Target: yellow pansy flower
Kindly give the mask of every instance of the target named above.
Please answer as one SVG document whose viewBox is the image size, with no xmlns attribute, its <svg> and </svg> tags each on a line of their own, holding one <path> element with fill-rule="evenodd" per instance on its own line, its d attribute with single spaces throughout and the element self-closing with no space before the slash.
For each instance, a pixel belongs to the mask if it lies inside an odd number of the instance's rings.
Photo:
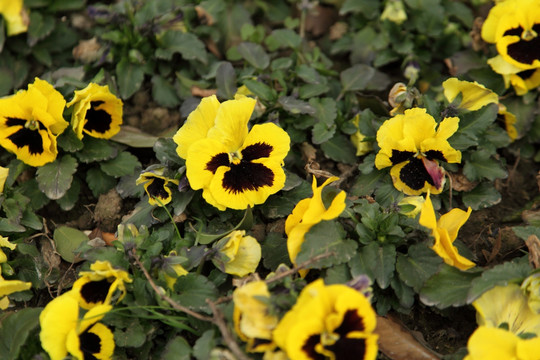
<svg viewBox="0 0 540 360">
<path fill-rule="evenodd" d="M 379 169 L 391 166 L 390 172 L 395 188 L 409 195 L 417 195 L 429 191 L 435 195 L 443 191 L 445 180 L 445 173 L 443 168 L 439 165 L 439 161 L 444 161 L 450 163 L 461 163 L 461 152 L 451 147 L 447 139 L 457 131 L 459 122 L 457 117 L 444 118 L 438 126 L 434 119 L 422 108 L 406 109 L 404 114 L 399 114 L 384 122 L 377 132 L 377 141 L 380 149 L 375 159 L 375 166 Z"/>
<path fill-rule="evenodd" d="M 241 277 L 254 272 L 259 264 L 261 257 L 261 246 L 254 237 L 246 235 L 244 230 L 235 230 L 215 244 L 214 247 L 221 255 L 224 255 L 225 259 L 214 259 L 214 262 L 227 273 Z"/>
<path fill-rule="evenodd" d="M 248 122 L 255 106 L 256 100 L 238 95 L 235 99 L 220 103 L 214 95 L 203 99 L 197 108 L 189 116 L 185 123 L 178 131 L 173 138 L 177 145 L 177 154 L 186 160 L 186 174 L 191 187 L 195 190 L 203 189 L 203 198 L 210 204 L 221 210 L 228 208 L 239 210 L 265 202 L 268 197 L 283 188 L 285 181 L 285 174 L 283 168 L 283 160 L 289 151 L 290 139 L 286 132 L 273 123 L 257 124 L 248 131 Z"/>
<path fill-rule="evenodd" d="M 162 206 L 168 204 L 172 199 L 172 193 L 168 183 L 179 185 L 179 180 L 169 178 L 164 175 L 166 168 L 160 167 L 154 169 L 143 171 L 136 181 L 136 185 L 143 184 L 145 191 L 149 197 L 148 201 L 150 205 L 157 206 Z"/>
<path fill-rule="evenodd" d="M 248 351 L 262 352 L 273 347 L 272 336 L 272 332 L 275 328 L 278 322 L 278 318 L 269 311 L 269 306 L 262 299 L 270 299 L 270 295 L 265 281 L 253 281 L 242 286 L 234 290 L 233 295 L 234 309 L 233 318 L 236 332 L 240 338 L 248 343 Z"/>
<path fill-rule="evenodd" d="M 22 90 L 11 96 L 0 99 L 0 145 L 16 155 L 18 159 L 31 166 L 41 166 L 55 160 L 57 155 L 57 136 L 64 131 L 68 124 L 63 118 L 63 112 L 65 105 L 65 101 L 62 95 L 47 82 L 36 78 L 34 82 L 28 86 L 28 90 Z"/>
<path fill-rule="evenodd" d="M 313 176 L 312 186 L 313 196 L 302 200 L 296 205 L 291 214 L 287 217 L 285 225 L 285 231 L 288 236 L 287 243 L 288 252 L 292 263 L 296 265 L 296 258 L 300 250 L 305 238 L 305 234 L 315 225 L 324 220 L 329 220 L 337 218 L 341 214 L 345 208 L 345 202 L 346 194 L 343 190 L 335 196 L 328 208 L 326 208 L 322 200 L 322 193 L 324 188 L 331 183 L 339 179 L 338 177 L 329 177 L 322 185 L 318 187 L 316 178 Z"/>
<path fill-rule="evenodd" d="M 109 261 L 98 261 L 90 265 L 90 271 L 81 271 L 79 274 L 80 278 L 73 283 L 72 291 L 79 295 L 80 306 L 85 309 L 90 309 L 98 305 L 105 304 L 114 304 L 123 299 L 126 293 L 125 283 L 129 283 L 133 281 L 125 270 L 117 269 L 113 268 Z"/>
<path fill-rule="evenodd" d="M 76 292 L 70 291 L 50 301 L 40 314 L 40 340 L 43 348 L 49 355 L 52 360 L 62 360 L 70 353 L 75 359 L 82 360 L 90 358 L 97 359 L 111 359 L 115 345 L 113 335 L 110 329 L 98 322 L 103 318 L 106 313 L 112 309 L 112 305 L 98 305 L 84 314 L 83 318 L 79 320 L 79 304 Z"/>
<path fill-rule="evenodd" d="M 353 353 L 355 359 L 374 360 L 378 353 L 377 341 L 378 337 L 374 332 L 376 324 L 376 314 L 367 298 L 361 293 L 345 285 L 338 284 L 326 286 L 321 278 L 306 286 L 301 292 L 295 305 L 285 315 L 280 321 L 273 333 L 274 342 L 287 354 L 290 359 L 300 360 L 319 359 L 349 359 Z"/>
<path fill-rule="evenodd" d="M 420 214 L 419 223 L 431 230 L 432 235 L 435 240 L 432 249 L 449 265 L 456 267 L 461 270 L 466 270 L 476 265 L 472 262 L 458 253 L 458 249 L 453 244 L 457 236 L 459 230 L 468 219 L 472 211 L 469 207 L 467 212 L 456 208 L 445 214 L 437 221 L 434 209 L 428 192 Z"/>
<path fill-rule="evenodd" d="M 95 83 L 90 83 L 87 87 L 82 90 L 76 91 L 73 98 L 67 105 L 69 107 L 74 106 L 71 121 L 71 125 L 75 133 L 79 139 L 83 138 L 84 134 L 98 138 L 108 139 L 117 134 L 123 121 L 123 101 L 110 92 L 108 85 L 102 86 Z"/>
<path fill-rule="evenodd" d="M 463 360 L 483 360 L 487 359 L 494 360 L 505 360 L 509 359 L 520 360 L 540 360 L 540 354 L 538 350 L 540 347 L 540 337 L 525 339 L 521 338 L 513 333 L 504 329 L 481 326 L 470 336 L 467 346 L 468 354 Z"/>
</svg>

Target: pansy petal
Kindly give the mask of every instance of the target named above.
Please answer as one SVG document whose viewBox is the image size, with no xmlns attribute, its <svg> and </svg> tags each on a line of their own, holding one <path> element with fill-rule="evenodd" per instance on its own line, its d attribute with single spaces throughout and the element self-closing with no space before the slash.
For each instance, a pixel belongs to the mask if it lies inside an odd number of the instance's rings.
<svg viewBox="0 0 540 360">
<path fill-rule="evenodd" d="M 454 239 L 452 239 L 448 233 L 447 229 L 443 228 L 439 224 L 439 228 L 437 231 L 439 235 L 438 240 L 437 239 L 431 248 L 443 259 L 446 264 L 453 266 L 463 271 L 471 268 L 475 266 L 475 263 L 466 258 L 459 254 L 458 250 L 453 244 Z"/>
<path fill-rule="evenodd" d="M 186 159 L 190 146 L 199 140 L 206 138 L 209 130 L 214 126 L 217 112 L 220 104 L 216 96 L 214 95 L 202 99 L 200 103 L 195 110 L 191 112 L 184 124 L 173 137 L 174 142 L 178 145 L 176 151 L 181 158 Z"/>
<path fill-rule="evenodd" d="M 481 326 L 470 336 L 467 347 L 469 353 L 464 360 L 504 359 L 516 359 L 516 351 L 517 343 L 519 338 L 515 335 L 503 329 L 491 328 Z"/>
<path fill-rule="evenodd" d="M 228 152 L 234 152 L 241 148 L 247 136 L 248 132 L 247 125 L 256 103 L 256 100 L 248 97 L 244 97 L 238 99 L 226 101 L 221 104 L 217 111 L 215 125 L 208 132 L 208 137 L 219 141 L 224 145 Z"/>
<path fill-rule="evenodd" d="M 403 130 L 403 134 L 404 138 L 409 139 L 413 139 L 416 148 L 418 148 L 424 139 L 436 136 L 435 135 L 436 122 L 431 115 L 427 114 L 426 109 L 422 108 L 413 108 L 405 111 L 404 116 L 405 117 L 412 120 L 404 121 Z"/>
<path fill-rule="evenodd" d="M 463 81 L 456 78 L 450 78 L 445 81 L 442 84 L 444 90 L 444 94 L 448 101 L 452 103 L 459 93 L 463 96 L 459 107 L 473 111 L 479 110 L 479 109 L 488 104 L 498 102 L 498 95 L 489 89 L 475 81 L 476 82 Z M 457 128 L 449 134 L 451 135 L 457 130 Z M 439 130 L 443 126 L 439 124 Z"/>
<path fill-rule="evenodd" d="M 438 222 L 438 227 L 441 228 L 447 229 L 451 240 L 452 241 L 456 239 L 458 234 L 459 229 L 463 226 L 468 219 L 472 211 L 472 210 L 469 206 L 467 212 L 457 208 L 452 209 L 447 213 L 441 216 Z"/>
<path fill-rule="evenodd" d="M 284 130 L 272 123 L 253 125 L 253 127 L 246 138 L 241 151 L 243 156 L 246 149 L 253 149 L 250 153 L 250 161 L 262 157 L 276 159 L 279 161 L 283 160 L 289 151 L 290 147 L 290 138 Z"/>
<path fill-rule="evenodd" d="M 229 156 L 226 147 L 220 142 L 216 140 L 207 138 L 199 141 L 191 145 L 186 162 L 186 174 L 192 189 L 196 190 L 208 187 L 209 186 L 216 171 L 221 167 L 225 167 L 229 168 Z"/>
</svg>

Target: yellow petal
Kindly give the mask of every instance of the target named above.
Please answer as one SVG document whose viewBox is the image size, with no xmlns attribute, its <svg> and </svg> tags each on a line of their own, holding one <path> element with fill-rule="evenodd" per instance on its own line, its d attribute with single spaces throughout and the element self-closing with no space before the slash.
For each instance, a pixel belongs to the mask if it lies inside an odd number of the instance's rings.
<svg viewBox="0 0 540 360">
<path fill-rule="evenodd" d="M 450 78 L 442 83 L 444 90 L 444 94 L 448 101 L 452 102 L 461 92 L 462 96 L 461 104 L 458 107 L 474 111 L 478 110 L 484 106 L 491 103 L 498 103 L 498 95 L 489 89 L 475 81 L 476 82 L 463 81 L 456 78 Z M 452 135 L 457 129 L 457 128 L 449 134 L 445 139 Z M 442 124 L 440 124 L 439 131 L 442 126 Z"/>
<path fill-rule="evenodd" d="M 181 158 L 186 159 L 190 147 L 196 142 L 207 137 L 208 132 L 215 124 L 216 115 L 220 104 L 215 95 L 203 98 L 195 110 L 191 112 L 184 124 L 173 137 L 174 142 L 178 145 L 176 151 Z"/>
<path fill-rule="evenodd" d="M 499 360 L 518 359 L 516 356 L 517 345 L 519 338 L 510 332 L 502 329 L 494 328 L 489 328 L 481 326 L 470 336 L 467 347 L 469 354 L 465 359 L 470 360 L 484 360 L 488 359 L 493 360 Z"/>
</svg>

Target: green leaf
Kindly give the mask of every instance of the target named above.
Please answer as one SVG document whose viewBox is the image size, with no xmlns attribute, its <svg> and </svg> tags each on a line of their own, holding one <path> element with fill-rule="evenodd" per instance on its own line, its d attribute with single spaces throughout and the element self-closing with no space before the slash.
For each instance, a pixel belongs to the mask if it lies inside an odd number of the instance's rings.
<svg viewBox="0 0 540 360">
<path fill-rule="evenodd" d="M 165 360 L 191 360 L 191 348 L 188 342 L 184 338 L 180 336 L 176 336 L 169 341 L 166 345 L 163 353 L 160 359 Z"/>
<path fill-rule="evenodd" d="M 146 333 L 144 329 L 138 320 L 133 320 L 127 328 L 123 331 L 119 329 L 115 329 L 114 334 L 114 339 L 116 346 L 123 347 L 132 347 L 136 348 L 140 347 L 145 343 L 146 339 Z"/>
<path fill-rule="evenodd" d="M 274 102 L 277 95 L 275 90 L 271 88 L 267 85 L 259 81 L 248 79 L 244 81 L 244 85 L 259 98 L 264 101 L 270 102 Z"/>
<path fill-rule="evenodd" d="M 13 360 L 18 359 L 21 349 L 25 344 L 29 334 L 39 326 L 39 315 L 43 309 L 36 307 L 33 308 L 27 307 L 11 313 L 6 316 L 4 316 L 0 322 L 0 359 Z"/>
<path fill-rule="evenodd" d="M 299 48 L 302 42 L 302 38 L 294 31 L 290 29 L 277 29 L 272 31 L 272 32 L 265 40 L 266 45 L 268 46 L 269 50 L 274 51 L 280 48 L 288 48 L 295 49 Z"/>
<path fill-rule="evenodd" d="M 176 280 L 174 299 L 184 306 L 196 311 L 202 311 L 209 312 L 210 310 L 206 302 L 206 299 L 214 300 L 220 295 L 215 285 L 205 277 L 201 275 L 193 273 L 188 273 L 187 275 L 180 277 Z"/>
<path fill-rule="evenodd" d="M 130 63 L 127 58 L 122 58 L 116 66 L 116 70 L 117 80 L 119 90 L 119 94 L 122 99 L 129 99 L 134 93 L 138 91 L 142 84 L 144 79 L 144 65 Z"/>
<path fill-rule="evenodd" d="M 115 186 L 117 182 L 115 178 L 104 173 L 97 167 L 89 168 L 86 175 L 86 181 L 94 196 L 97 197 L 100 195 L 105 193 L 111 189 Z"/>
<path fill-rule="evenodd" d="M 396 250 L 394 245 L 384 245 L 380 246 L 377 242 L 372 242 L 361 248 L 359 252 L 355 255 L 350 263 L 352 277 L 364 274 L 376 281 L 381 289 L 385 289 L 389 286 L 394 274 L 396 258 Z"/>
<path fill-rule="evenodd" d="M 66 151 L 71 153 L 79 151 L 83 148 L 84 144 L 77 136 L 71 127 L 70 127 L 60 135 L 57 139 L 59 147 Z"/>
<path fill-rule="evenodd" d="M 76 176 L 72 182 L 70 187 L 64 196 L 56 200 L 56 201 L 64 211 L 68 211 L 73 209 L 79 198 L 80 190 L 81 186 L 80 181 Z"/>
<path fill-rule="evenodd" d="M 168 30 L 158 40 L 159 44 L 161 48 L 157 49 L 155 53 L 156 57 L 166 60 L 171 60 L 174 53 L 178 53 L 186 60 L 197 60 L 206 65 L 208 62 L 208 58 L 204 43 L 196 37 L 198 36 L 191 33 L 186 33 L 178 31 Z"/>
<path fill-rule="evenodd" d="M 302 99 L 310 99 L 317 96 L 324 94 L 326 94 L 330 89 L 329 85 L 323 84 L 305 84 L 300 87 L 298 91 L 299 97 Z"/>
<path fill-rule="evenodd" d="M 494 159 L 487 153 L 483 151 L 477 151 L 472 153 L 469 160 L 464 164 L 463 173 L 470 181 L 476 181 L 485 178 L 491 181 L 500 178 L 507 178 L 507 172 L 502 166 L 500 162 Z"/>
<path fill-rule="evenodd" d="M 342 93 L 349 91 L 365 90 L 375 74 L 375 70 L 373 67 L 363 64 L 358 64 L 341 72 L 340 76 L 342 87 Z"/>
<path fill-rule="evenodd" d="M 410 245 L 407 255 L 398 253 L 397 257 L 396 268 L 400 278 L 409 286 L 413 288 L 417 292 L 419 292 L 426 280 L 436 273 L 443 262 L 441 258 L 431 249 L 427 247 L 425 243 Z"/>
<path fill-rule="evenodd" d="M 176 90 L 173 84 L 159 75 L 154 75 L 151 80 L 152 84 L 152 97 L 159 105 L 170 108 L 178 106 L 180 103 Z"/>
<path fill-rule="evenodd" d="M 55 18 L 47 15 L 43 16 L 41 12 L 34 11 L 30 13 L 30 21 L 28 29 L 28 43 L 32 48 L 40 40 L 44 39 L 51 34 L 55 27 Z"/>
<path fill-rule="evenodd" d="M 54 0 L 50 6 L 49 4 L 48 10 L 57 12 L 66 11 L 80 10 L 81 9 L 85 6 L 86 1 L 84 0 Z"/>
<path fill-rule="evenodd" d="M 315 108 L 315 112 L 314 116 L 320 121 L 324 123 L 327 127 L 331 127 L 334 123 L 337 116 L 337 108 L 335 100 L 328 98 L 323 98 L 321 99 L 317 98 L 313 98 L 309 100 L 309 104 Z"/>
<path fill-rule="evenodd" d="M 493 183 L 481 183 L 472 190 L 462 195 L 462 199 L 465 206 L 470 207 L 474 210 L 485 208 L 498 204 L 502 200 L 502 196 L 495 188 Z"/>
<path fill-rule="evenodd" d="M 373 171 L 369 173 L 356 177 L 356 181 L 349 191 L 351 195 L 362 196 L 371 195 L 379 183 L 382 178 L 387 174 L 383 171 Z"/>
<path fill-rule="evenodd" d="M 275 270 L 280 264 L 290 265 L 290 261 L 287 248 L 287 242 L 285 238 L 278 233 L 274 232 L 269 232 L 262 244 L 262 257 L 263 263 L 266 268 L 271 270 Z"/>
<path fill-rule="evenodd" d="M 127 145 L 131 147 L 138 148 L 149 148 L 153 147 L 156 142 L 159 138 L 156 136 L 148 134 L 137 128 L 127 125 L 122 125 L 119 132 L 114 136 L 110 139 L 116 142 Z"/>
<path fill-rule="evenodd" d="M 236 74 L 234 68 L 230 62 L 222 62 L 218 67 L 216 73 L 217 97 L 225 99 L 233 99 L 235 94 L 237 90 L 236 81 Z"/>
<path fill-rule="evenodd" d="M 84 243 L 88 242 L 89 238 L 81 231 L 74 228 L 69 227 L 65 226 L 61 226 L 56 228 L 53 235 L 53 239 L 56 246 L 56 250 L 64 260 L 70 263 L 73 263 L 80 259 L 75 255 L 74 251 L 80 247 Z"/>
<path fill-rule="evenodd" d="M 332 136 L 335 134 L 336 128 L 335 124 L 329 127 L 324 123 L 322 122 L 318 122 L 313 126 L 312 131 L 312 142 L 317 145 L 325 142 L 332 138 Z"/>
<path fill-rule="evenodd" d="M 171 164 L 184 165 L 184 160 L 179 157 L 176 151 L 177 145 L 172 138 L 158 138 L 153 147 L 157 160 L 161 163 L 165 165 Z"/>
<path fill-rule="evenodd" d="M 340 14 L 344 15 L 350 12 L 353 13 L 359 13 L 364 14 L 367 18 L 371 19 L 378 15 L 380 10 L 379 9 L 381 2 L 378 0 L 345 0 L 340 10 Z"/>
<path fill-rule="evenodd" d="M 496 120 L 498 112 L 498 104 L 489 104 L 476 111 L 472 111 L 464 114 L 460 117 L 459 128 L 456 134 L 465 134 L 471 138 L 475 139 L 488 128 L 488 126 Z"/>
<path fill-rule="evenodd" d="M 467 303 L 471 303 L 486 291 L 496 286 L 505 286 L 510 283 L 515 283 L 520 284 L 530 273 L 532 269 L 529 263 L 528 255 L 523 257 L 499 264 L 490 269 L 483 271 L 481 275 L 473 280 L 467 297 Z"/>
<path fill-rule="evenodd" d="M 331 221 L 322 221 L 311 228 L 305 236 L 305 239 L 297 256 L 296 261 L 297 264 L 310 260 L 317 256 L 329 254 L 330 255 L 310 264 L 308 268 L 316 269 L 327 268 L 343 263 L 348 262 L 354 254 L 357 247 L 357 243 L 349 239 L 343 239 L 343 230 L 337 222 Z"/>
<path fill-rule="evenodd" d="M 261 45 L 255 43 L 247 42 L 243 42 L 237 45 L 237 50 L 241 55 L 249 64 L 257 69 L 262 70 L 266 69 L 270 63 L 270 58 Z"/>
<path fill-rule="evenodd" d="M 215 331 L 212 329 L 206 331 L 197 339 L 193 348 L 193 354 L 197 360 L 205 360 L 210 358 L 210 354 L 211 350 L 215 348 L 216 344 Z"/>
<path fill-rule="evenodd" d="M 107 160 L 112 158 L 116 156 L 118 149 L 114 146 L 108 141 L 103 139 L 99 139 L 88 136 L 84 138 L 84 147 L 82 151 L 75 153 L 79 160 L 85 163 L 90 163 L 90 162 Z"/>
<path fill-rule="evenodd" d="M 539 233 L 540 235 L 540 226 L 514 226 L 513 228 L 512 226 L 512 231 L 520 238 L 525 241 L 530 237 L 528 236 L 534 235 L 538 236 Z"/>
<path fill-rule="evenodd" d="M 347 164 L 355 164 L 357 161 L 356 150 L 348 138 L 343 135 L 338 133 L 333 137 L 327 141 L 321 144 L 321 148 L 324 152 L 325 156 L 335 161 L 341 162 Z"/>
<path fill-rule="evenodd" d="M 291 96 L 283 96 L 278 99 L 279 104 L 281 104 L 284 110 L 288 111 L 292 114 L 302 114 L 315 115 L 317 110 L 309 103 L 305 101 L 299 100 Z"/>
<path fill-rule="evenodd" d="M 120 153 L 113 159 L 100 163 L 100 167 L 102 171 L 108 175 L 115 177 L 119 177 L 129 175 L 133 175 L 136 168 L 140 168 L 142 166 L 137 157 L 126 151 Z"/>
<path fill-rule="evenodd" d="M 239 223 L 233 228 L 224 232 L 216 234 L 208 234 L 200 232 L 197 233 L 196 244 L 201 244 L 206 245 L 229 234 L 231 232 L 235 230 L 249 230 L 253 222 L 253 215 L 252 210 L 249 206 L 245 212 L 243 217 Z"/>
<path fill-rule="evenodd" d="M 38 168 L 36 178 L 38 182 L 39 189 L 46 194 L 48 198 L 53 200 L 61 198 L 67 191 L 70 187 L 73 179 L 73 175 L 76 171 L 78 165 L 76 159 L 69 155 L 64 155 L 61 160 L 57 158 L 54 162 L 46 164 L 43 166 Z"/>
<path fill-rule="evenodd" d="M 462 271 L 454 267 L 444 264 L 439 272 L 427 280 L 420 292 L 420 300 L 425 304 L 429 306 L 435 306 L 440 309 L 443 309 L 453 305 L 455 307 L 467 304 L 468 293 L 470 290 L 472 281 L 479 276 L 479 272 Z"/>
</svg>

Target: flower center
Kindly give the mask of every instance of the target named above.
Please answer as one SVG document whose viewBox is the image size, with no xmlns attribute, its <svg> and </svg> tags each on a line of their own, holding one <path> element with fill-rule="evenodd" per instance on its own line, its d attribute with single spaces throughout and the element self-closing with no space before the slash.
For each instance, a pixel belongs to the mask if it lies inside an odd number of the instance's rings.
<svg viewBox="0 0 540 360">
<path fill-rule="evenodd" d="M 27 129 L 34 131 L 39 129 L 39 122 L 34 119 L 30 119 L 25 122 L 24 127 Z"/>
<path fill-rule="evenodd" d="M 532 29 L 527 29 L 526 31 L 525 29 L 521 35 L 521 38 L 526 41 L 528 41 L 532 40 L 538 36 L 536 32 Z"/>
</svg>

